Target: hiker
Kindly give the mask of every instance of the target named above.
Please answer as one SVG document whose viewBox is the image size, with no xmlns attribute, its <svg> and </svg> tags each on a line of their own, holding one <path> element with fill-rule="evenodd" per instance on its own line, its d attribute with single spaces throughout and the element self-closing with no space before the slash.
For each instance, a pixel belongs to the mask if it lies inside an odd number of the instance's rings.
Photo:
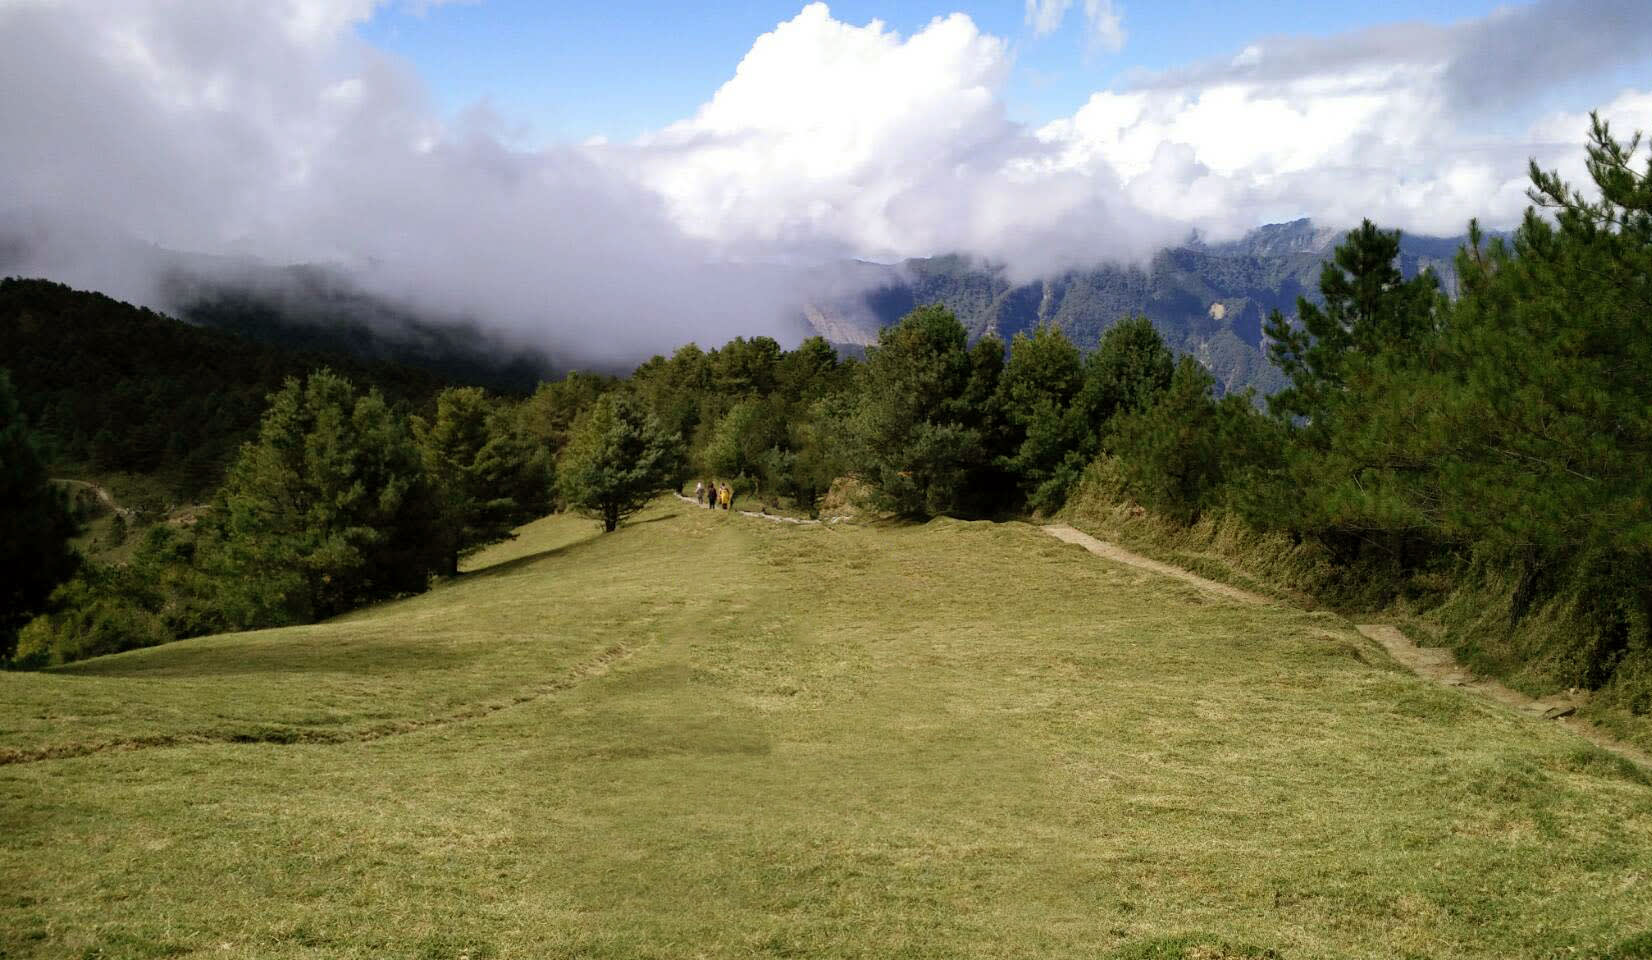
<svg viewBox="0 0 1652 960">
<path fill-rule="evenodd" d="M 695 500 L 697 504 L 703 505 L 705 498 L 705 485 L 703 481 L 697 481 L 694 493 Z"/>
<path fill-rule="evenodd" d="M 723 484 L 719 493 L 719 501 L 723 509 L 727 511 L 731 509 L 732 501 L 732 487 L 728 484 Z"/>
<path fill-rule="evenodd" d="M 708 509 L 716 510 L 718 506 L 719 492 L 719 484 L 714 480 L 710 482 L 707 491 L 706 505 Z"/>
</svg>

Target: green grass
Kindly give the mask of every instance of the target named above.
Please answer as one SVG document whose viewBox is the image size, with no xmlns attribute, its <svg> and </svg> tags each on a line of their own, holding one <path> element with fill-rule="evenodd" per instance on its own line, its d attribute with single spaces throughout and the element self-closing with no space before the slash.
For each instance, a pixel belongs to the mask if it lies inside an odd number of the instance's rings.
<svg viewBox="0 0 1652 960">
<path fill-rule="evenodd" d="M 671 503 L 608 537 L 568 517 L 539 521 L 438 591 L 320 625 L 182 642 L 34 674 L 0 674 L 0 744 L 13 758 L 73 754 L 0 766 L 0 956 L 298 958 L 769 957 L 1634 957 L 1652 941 L 1652 788 L 1644 774 L 1549 727 L 1411 677 L 1333 616 L 1215 601 L 1182 584 L 1108 563 L 1023 525 L 939 521 L 920 527 L 778 525 Z"/>
<path fill-rule="evenodd" d="M 1115 465 L 1104 459 L 1092 466 L 1057 518 L 1090 534 L 1201 575 L 1307 609 L 1330 608 L 1362 621 L 1396 623 L 1415 643 L 1450 648 L 1460 663 L 1479 676 L 1491 677 L 1529 696 L 1542 697 L 1586 685 L 1587 670 L 1579 638 L 1593 637 L 1597 628 L 1578 607 L 1578 592 L 1565 589 L 1543 599 L 1511 631 L 1508 617 L 1516 578 L 1510 569 L 1420 573 L 1400 582 L 1378 571 L 1364 576 L 1336 569 L 1324 551 L 1309 542 L 1299 544 L 1282 534 L 1257 532 L 1234 515 L 1219 511 L 1189 526 L 1132 506 L 1120 485 Z M 1641 751 L 1652 751 L 1652 674 L 1621 665 L 1607 684 L 1590 692 L 1577 715 Z"/>
</svg>

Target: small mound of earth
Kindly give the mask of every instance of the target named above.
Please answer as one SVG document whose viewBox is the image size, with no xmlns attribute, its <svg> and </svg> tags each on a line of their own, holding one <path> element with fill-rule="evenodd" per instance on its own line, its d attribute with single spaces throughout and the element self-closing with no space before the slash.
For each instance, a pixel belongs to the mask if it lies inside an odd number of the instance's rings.
<svg viewBox="0 0 1652 960">
<path fill-rule="evenodd" d="M 864 505 L 869 497 L 870 489 L 866 483 L 854 477 L 839 477 L 833 481 L 820 506 L 820 516 L 852 518 L 860 515 L 866 509 Z"/>
</svg>

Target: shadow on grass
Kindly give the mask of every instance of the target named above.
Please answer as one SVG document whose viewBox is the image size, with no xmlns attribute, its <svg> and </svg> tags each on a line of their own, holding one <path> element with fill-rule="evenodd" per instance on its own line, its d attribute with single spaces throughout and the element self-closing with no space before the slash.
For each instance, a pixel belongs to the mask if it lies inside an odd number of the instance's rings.
<svg viewBox="0 0 1652 960">
<path fill-rule="evenodd" d="M 122 655 L 91 659 L 48 671 L 58 677 L 139 677 L 157 679 L 177 679 L 236 676 L 339 673 L 363 675 L 453 669 L 480 658 L 482 650 L 395 640 L 362 640 L 325 638 L 280 644 L 250 644 L 241 650 L 227 651 L 223 645 L 170 644 Z"/>
<path fill-rule="evenodd" d="M 60 677 L 139 677 L 156 679 L 325 673 L 370 674 L 454 669 L 480 657 L 483 652 L 409 639 L 355 639 L 322 632 L 278 643 L 232 640 L 233 652 L 223 643 L 192 643 L 181 641 L 86 660 L 41 671 Z M 594 531 L 585 538 L 463 573 L 444 584 L 448 587 L 508 575 L 545 560 L 599 543 L 604 535 Z M 310 626 L 356 624 L 429 593 L 395 599 L 353 610 Z M 680 519 L 682 512 L 673 511 L 628 522 L 620 528 Z"/>
<path fill-rule="evenodd" d="M 630 527 L 679 519 L 684 515 L 682 511 L 678 510 L 657 516 L 648 517 L 644 519 L 636 520 L 629 520 L 622 524 L 620 530 Z"/>
<path fill-rule="evenodd" d="M 586 539 L 497 562 L 488 566 L 462 572 L 459 576 L 448 579 L 443 586 L 449 586 L 486 579 L 491 577 L 510 573 L 543 560 L 572 552 L 579 548 L 586 547 L 596 542 L 596 536 Z"/>
<path fill-rule="evenodd" d="M 570 553 L 580 548 L 592 546 L 600 542 L 605 534 L 595 530 L 596 522 L 592 521 L 593 531 L 588 537 L 569 543 L 501 561 L 490 565 L 462 572 L 458 577 L 449 580 L 448 584 L 459 584 L 511 573 L 546 559 Z M 628 521 L 615 533 L 622 533 L 628 527 L 679 519 L 682 515 L 679 511 L 637 520 Z"/>
</svg>

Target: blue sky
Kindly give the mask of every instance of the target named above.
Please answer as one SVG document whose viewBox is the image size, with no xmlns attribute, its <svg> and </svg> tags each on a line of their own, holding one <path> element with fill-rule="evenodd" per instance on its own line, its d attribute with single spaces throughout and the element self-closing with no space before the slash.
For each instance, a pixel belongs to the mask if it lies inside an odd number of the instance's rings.
<svg viewBox="0 0 1652 960">
<path fill-rule="evenodd" d="M 428 7 L 386 6 L 357 30 L 367 42 L 411 61 L 447 114 L 485 100 L 509 123 L 523 125 L 526 144 L 581 140 L 598 135 L 625 140 L 687 117 L 727 80 L 757 37 L 797 14 L 803 3 L 729 2 L 691 11 L 665 0 L 624 0 L 586 4 L 546 3 L 533 0 L 483 0 Z M 1382 3 L 1330 3 L 1323 0 L 1255 0 L 1221 3 L 1180 0 L 1121 4 L 1127 39 L 1119 53 L 1107 52 L 1090 42 L 1081 9 L 1069 10 L 1057 32 L 1036 37 L 1020 2 L 954 3 L 842 0 L 830 4 L 834 18 L 858 25 L 877 18 L 908 36 L 937 17 L 956 11 L 967 13 L 984 32 L 1010 40 L 1016 63 L 1003 97 L 1012 119 L 1037 124 L 1074 112 L 1095 90 L 1122 87 L 1136 71 L 1158 71 L 1216 57 L 1230 57 L 1253 41 L 1281 35 L 1324 36 L 1377 25 L 1411 22 L 1442 24 L 1484 15 L 1500 6 L 1493 0 L 1394 0 Z"/>
</svg>

